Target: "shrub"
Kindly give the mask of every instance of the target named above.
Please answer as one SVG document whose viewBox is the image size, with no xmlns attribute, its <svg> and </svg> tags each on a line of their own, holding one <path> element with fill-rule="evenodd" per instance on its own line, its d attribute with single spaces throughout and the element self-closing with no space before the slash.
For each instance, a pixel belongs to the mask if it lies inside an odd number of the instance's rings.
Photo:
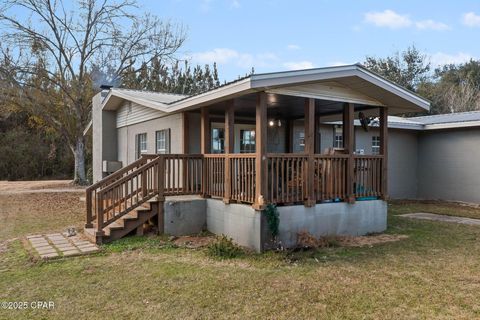
<svg viewBox="0 0 480 320">
<path fill-rule="evenodd" d="M 207 251 L 210 256 L 224 259 L 228 259 L 238 257 L 244 253 L 243 249 L 239 246 L 233 243 L 232 239 L 223 235 L 219 237 L 218 236 L 216 241 L 212 243 L 208 246 Z"/>
</svg>

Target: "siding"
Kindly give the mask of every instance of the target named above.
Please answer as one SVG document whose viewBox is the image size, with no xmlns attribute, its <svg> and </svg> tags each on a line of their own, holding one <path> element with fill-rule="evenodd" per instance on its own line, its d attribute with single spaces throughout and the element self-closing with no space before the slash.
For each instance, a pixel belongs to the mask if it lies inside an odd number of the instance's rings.
<svg viewBox="0 0 480 320">
<path fill-rule="evenodd" d="M 420 199 L 437 199 L 480 203 L 480 128 L 472 128 L 470 129 L 442 130 L 425 132 L 420 133 L 419 138 L 419 158 L 418 165 L 419 181 L 418 186 L 419 190 L 418 195 Z"/>
<path fill-rule="evenodd" d="M 116 123 L 116 127 L 118 128 L 146 121 L 165 116 L 165 113 L 151 108 L 142 106 L 138 104 L 131 102 L 125 102 L 117 111 Z"/>
<path fill-rule="evenodd" d="M 166 129 L 171 129 L 170 145 L 171 153 L 182 153 L 183 143 L 183 131 L 182 114 L 178 113 L 164 117 L 151 120 L 123 127 L 117 129 L 118 153 L 118 160 L 122 161 L 122 165 L 125 166 L 134 161 L 136 155 L 135 144 L 136 146 L 135 136 L 140 133 L 147 133 L 147 147 L 148 153 L 155 153 L 155 131 Z"/>
</svg>

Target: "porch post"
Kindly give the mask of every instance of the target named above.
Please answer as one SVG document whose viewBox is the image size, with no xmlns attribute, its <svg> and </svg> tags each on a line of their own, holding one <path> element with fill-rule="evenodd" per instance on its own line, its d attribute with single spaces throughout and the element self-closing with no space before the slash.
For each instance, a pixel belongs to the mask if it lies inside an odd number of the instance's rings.
<svg viewBox="0 0 480 320">
<path fill-rule="evenodd" d="M 305 206 L 311 206 L 315 205 L 316 201 L 314 189 L 314 177 L 315 173 L 314 169 L 315 135 L 315 99 L 311 98 L 306 98 L 304 107 L 305 123 L 305 153 L 307 157 L 306 169 L 304 173 L 304 178 L 307 198 L 305 202 Z"/>
<path fill-rule="evenodd" d="M 382 164 L 382 200 L 388 200 L 388 107 L 381 107 L 380 110 L 380 153 L 383 157 Z"/>
<path fill-rule="evenodd" d="M 226 102 L 225 117 L 225 134 L 224 138 L 225 158 L 225 186 L 224 203 L 230 203 L 231 197 L 231 185 L 232 176 L 231 163 L 229 155 L 234 152 L 234 100 L 230 100 Z"/>
<path fill-rule="evenodd" d="M 355 161 L 354 156 L 354 103 L 349 103 L 344 105 L 343 126 L 343 131 L 344 135 L 343 137 L 344 149 L 348 156 L 347 162 L 346 183 L 346 191 L 347 198 L 346 200 L 350 203 L 355 203 L 355 196 L 354 183 L 355 179 L 354 164 Z"/>
<path fill-rule="evenodd" d="M 256 156 L 256 164 L 255 187 L 255 202 L 252 206 L 257 210 L 262 210 L 266 201 L 263 199 L 267 196 L 266 187 L 266 152 L 267 132 L 267 128 L 266 124 L 267 120 L 267 96 L 265 92 L 259 92 L 257 97 L 256 108 L 256 129 L 255 134 Z"/>
<path fill-rule="evenodd" d="M 183 154 L 188 154 L 189 152 L 189 128 L 188 113 L 183 111 L 182 116 L 183 136 L 182 146 Z"/>
<path fill-rule="evenodd" d="M 210 125 L 209 112 L 208 107 L 202 107 L 201 110 L 201 153 L 204 154 L 209 154 L 210 152 L 210 143 L 211 145 L 210 132 L 211 132 Z"/>
<path fill-rule="evenodd" d="M 201 142 L 200 140 L 201 147 L 201 154 L 204 155 L 210 153 L 210 131 L 211 133 L 210 125 L 209 112 L 208 107 L 201 107 Z M 206 183 L 207 181 L 207 166 L 204 158 L 202 166 L 202 196 L 204 197 L 208 196 L 207 193 Z"/>
</svg>

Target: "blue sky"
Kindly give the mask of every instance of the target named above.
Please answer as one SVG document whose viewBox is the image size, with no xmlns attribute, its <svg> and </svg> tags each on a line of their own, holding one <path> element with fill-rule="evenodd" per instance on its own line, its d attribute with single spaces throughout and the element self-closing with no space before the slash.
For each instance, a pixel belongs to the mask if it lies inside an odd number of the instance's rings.
<svg viewBox="0 0 480 320">
<path fill-rule="evenodd" d="M 263 72 L 334 65 L 361 62 L 368 55 L 383 57 L 414 44 L 417 48 L 429 56 L 433 65 L 448 63 L 458 63 L 474 58 L 480 58 L 480 1 L 468 0 L 444 1 L 416 0 L 381 1 L 367 0 L 334 1 L 326 0 L 309 1 L 253 0 L 171 0 L 153 1 L 141 0 L 143 9 L 159 16 L 185 25 L 188 29 L 188 38 L 181 53 L 200 65 L 217 61 L 221 79 L 231 80 L 248 72 L 253 66 L 256 72 Z"/>
</svg>

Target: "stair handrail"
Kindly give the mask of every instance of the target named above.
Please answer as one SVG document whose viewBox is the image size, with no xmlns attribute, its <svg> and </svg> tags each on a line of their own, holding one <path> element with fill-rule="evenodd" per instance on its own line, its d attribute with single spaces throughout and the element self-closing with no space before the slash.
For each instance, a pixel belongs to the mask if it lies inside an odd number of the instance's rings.
<svg viewBox="0 0 480 320">
<path fill-rule="evenodd" d="M 161 186 L 160 182 L 165 179 L 164 158 L 160 156 L 157 156 L 151 161 L 144 164 L 125 176 L 102 188 L 98 192 L 97 196 L 96 215 L 96 234 L 101 235 L 105 225 L 113 222 L 132 210 L 138 207 L 150 199 L 159 194 L 159 186 Z M 127 181 L 132 180 L 133 185 L 133 179 L 141 177 L 141 184 L 137 190 L 131 190 L 129 207 L 127 207 L 128 202 L 124 199 L 123 199 L 125 206 L 123 210 L 117 214 L 114 213 L 110 219 L 105 220 L 104 196 Z M 134 204 L 133 202 L 133 193 L 137 193 L 137 198 Z M 149 181 L 147 171 L 152 170 L 152 175 Z M 141 189 L 142 198 L 141 201 L 137 199 Z M 113 204 L 114 208 L 116 205 L 114 202 Z"/>
<path fill-rule="evenodd" d="M 125 176 L 129 171 L 137 169 L 144 165 L 150 161 L 155 159 L 159 157 L 159 155 L 153 154 L 143 154 L 139 159 L 124 167 L 118 170 L 106 177 L 93 184 L 86 188 L 86 198 L 85 196 L 86 204 L 86 221 L 85 228 L 93 228 L 93 222 L 96 217 L 96 212 L 98 211 L 96 207 L 97 203 L 96 194 L 100 189 Z"/>
</svg>

